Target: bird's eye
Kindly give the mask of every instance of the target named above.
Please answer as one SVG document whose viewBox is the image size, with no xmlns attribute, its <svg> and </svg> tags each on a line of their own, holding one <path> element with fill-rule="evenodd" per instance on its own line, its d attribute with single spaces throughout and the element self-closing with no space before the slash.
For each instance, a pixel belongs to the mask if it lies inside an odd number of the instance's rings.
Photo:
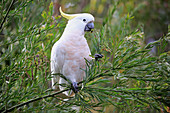
<svg viewBox="0 0 170 113">
<path fill-rule="evenodd" d="M 83 19 L 84 23 L 86 20 L 87 19 Z"/>
</svg>

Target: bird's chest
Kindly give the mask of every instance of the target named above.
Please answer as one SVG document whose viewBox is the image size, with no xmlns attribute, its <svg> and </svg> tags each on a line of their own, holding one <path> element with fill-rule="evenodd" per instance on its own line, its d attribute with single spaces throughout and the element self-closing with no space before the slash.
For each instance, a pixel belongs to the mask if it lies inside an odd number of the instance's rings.
<svg viewBox="0 0 170 113">
<path fill-rule="evenodd" d="M 65 48 L 66 52 L 66 59 L 69 60 L 81 60 L 85 58 L 88 59 L 89 55 L 91 54 L 89 49 L 88 46 L 85 46 L 81 45 L 79 46 L 67 46 L 66 50 Z"/>
<path fill-rule="evenodd" d="M 64 64 L 68 66 L 70 66 L 68 67 L 72 70 L 79 70 L 81 68 L 85 68 L 86 64 L 85 59 L 89 60 L 90 62 L 91 58 L 89 55 L 91 55 L 91 53 L 88 45 L 86 40 L 84 39 L 86 38 L 81 38 L 80 40 L 74 39 L 76 40 L 66 40 L 63 44 L 65 53 L 64 57 L 65 55 L 64 61 L 65 59 Z"/>
</svg>

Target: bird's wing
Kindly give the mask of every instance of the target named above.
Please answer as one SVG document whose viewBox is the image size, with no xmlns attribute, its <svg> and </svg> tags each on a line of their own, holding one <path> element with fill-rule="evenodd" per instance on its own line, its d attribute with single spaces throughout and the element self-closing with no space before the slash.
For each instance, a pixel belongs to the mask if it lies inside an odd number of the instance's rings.
<svg viewBox="0 0 170 113">
<path fill-rule="evenodd" d="M 62 67 L 63 69 L 64 59 L 64 55 L 65 57 L 64 52 L 64 48 L 63 50 L 62 46 L 59 41 L 55 43 L 52 49 L 51 54 L 51 68 L 52 78 L 53 76 L 52 81 L 52 85 L 53 89 L 57 89 L 58 87 L 58 85 L 55 85 L 56 82 L 59 83 L 59 76 L 55 74 L 61 73 Z"/>
</svg>

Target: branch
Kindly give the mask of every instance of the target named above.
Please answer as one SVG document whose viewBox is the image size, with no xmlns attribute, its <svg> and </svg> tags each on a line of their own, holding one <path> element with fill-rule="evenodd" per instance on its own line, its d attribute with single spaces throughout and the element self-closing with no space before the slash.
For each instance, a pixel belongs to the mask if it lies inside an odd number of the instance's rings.
<svg viewBox="0 0 170 113">
<path fill-rule="evenodd" d="M 46 95 L 42 97 L 38 97 L 34 99 L 32 99 L 28 101 L 14 106 L 6 110 L 2 111 L 2 113 L 5 113 L 13 111 L 13 110 L 25 105 L 36 101 L 50 97 L 54 97 L 56 95 L 69 90 L 72 88 L 69 88 L 61 91 L 60 91 L 47 95 Z"/>
<path fill-rule="evenodd" d="M 0 30 L 1 30 L 6 19 L 9 13 L 9 12 L 15 1 L 16 0 L 13 0 L 10 5 L 4 18 L 3 19 L 3 20 L 0 26 Z"/>
<path fill-rule="evenodd" d="M 38 97 L 34 99 L 30 99 L 29 101 L 16 105 L 6 110 L 2 111 L 2 113 L 5 113 L 13 111 L 13 110 L 25 105 L 36 101 L 50 97 L 54 97 L 56 95 L 61 93 L 72 89 L 73 88 L 69 88 L 67 89 L 53 93 L 52 94 L 46 95 L 42 97 Z M 95 77 L 90 79 L 89 81 L 91 81 L 95 79 L 106 75 L 103 75 L 110 71 L 111 70 L 107 70 L 103 72 L 104 73 L 99 74 Z M 82 81 L 77 84 L 79 84 L 85 82 L 83 81 Z M 60 73 L 60 77 L 64 77 L 61 75 Z"/>
</svg>

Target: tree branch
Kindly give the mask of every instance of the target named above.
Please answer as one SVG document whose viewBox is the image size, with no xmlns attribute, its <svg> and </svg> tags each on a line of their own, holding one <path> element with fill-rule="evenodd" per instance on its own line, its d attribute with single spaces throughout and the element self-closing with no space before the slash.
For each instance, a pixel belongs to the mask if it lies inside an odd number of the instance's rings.
<svg viewBox="0 0 170 113">
<path fill-rule="evenodd" d="M 4 18 L 3 19 L 2 23 L 1 21 L 0 30 L 1 30 L 6 19 L 9 13 L 9 12 L 15 1 L 16 0 L 13 0 L 10 5 Z"/>
<path fill-rule="evenodd" d="M 60 91 L 47 95 L 46 95 L 42 97 L 38 97 L 34 99 L 32 99 L 26 102 L 22 103 L 18 105 L 16 105 L 6 110 L 2 111 L 2 113 L 5 113 L 13 111 L 13 110 L 25 105 L 31 103 L 45 98 L 52 97 L 63 92 L 67 91 L 72 89 L 73 88 L 70 88 Z M 107 70 L 103 72 L 104 73 L 99 74 L 95 77 L 90 79 L 89 81 L 91 81 L 97 78 L 104 76 L 107 76 L 103 74 L 105 74 L 111 70 Z M 79 84 L 80 84 L 84 82 L 84 80 L 78 83 Z M 64 77 L 62 76 L 61 75 L 60 73 L 60 76 L 61 77 Z"/>
<path fill-rule="evenodd" d="M 72 88 L 70 88 L 60 91 L 47 95 L 46 95 L 42 97 L 38 97 L 34 99 L 30 99 L 29 101 L 16 105 L 6 110 L 2 111 L 2 113 L 5 113 L 13 111 L 13 110 L 25 105 L 36 101 L 50 97 L 52 97 L 63 92 L 70 90 Z"/>
</svg>

